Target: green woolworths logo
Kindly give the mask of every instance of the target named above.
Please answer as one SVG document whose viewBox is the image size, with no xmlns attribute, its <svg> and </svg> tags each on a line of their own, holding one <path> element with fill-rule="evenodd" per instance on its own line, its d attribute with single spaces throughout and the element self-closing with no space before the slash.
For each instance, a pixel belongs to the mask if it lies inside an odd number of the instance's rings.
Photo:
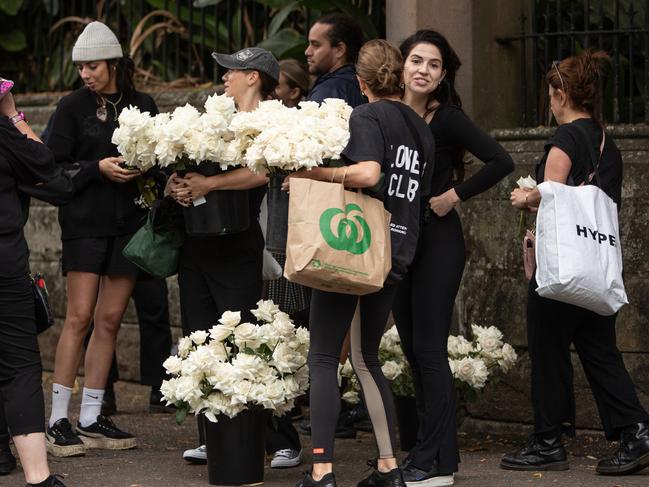
<svg viewBox="0 0 649 487">
<path fill-rule="evenodd" d="M 344 212 L 341 208 L 329 208 L 322 213 L 319 223 L 321 234 L 329 246 L 337 250 L 344 250 L 356 255 L 362 254 L 368 250 L 371 244 L 371 232 L 369 227 L 362 215 L 362 208 L 354 203 L 346 205 Z M 343 214 L 343 217 L 338 221 L 336 234 L 332 230 L 332 221 L 338 214 Z M 351 218 L 347 218 L 352 212 L 358 212 L 358 214 L 351 215 Z"/>
</svg>

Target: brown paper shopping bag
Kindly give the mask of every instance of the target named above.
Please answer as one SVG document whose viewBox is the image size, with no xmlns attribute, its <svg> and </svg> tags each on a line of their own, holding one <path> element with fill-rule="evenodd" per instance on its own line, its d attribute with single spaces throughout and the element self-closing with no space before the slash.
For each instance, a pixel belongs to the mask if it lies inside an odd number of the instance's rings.
<svg viewBox="0 0 649 487">
<path fill-rule="evenodd" d="M 321 182 L 308 179 L 296 178 L 291 180 L 290 189 L 285 275 L 288 280 L 314 288 L 326 291 L 358 295 L 373 293 L 381 289 L 391 268 L 390 213 L 386 211 L 381 201 L 364 194 L 346 191 L 342 184 Z"/>
</svg>

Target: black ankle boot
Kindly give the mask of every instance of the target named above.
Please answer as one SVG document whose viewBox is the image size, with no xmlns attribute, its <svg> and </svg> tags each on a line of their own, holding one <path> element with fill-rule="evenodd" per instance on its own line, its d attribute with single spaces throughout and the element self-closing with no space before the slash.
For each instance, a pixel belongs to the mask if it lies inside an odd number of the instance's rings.
<svg viewBox="0 0 649 487">
<path fill-rule="evenodd" d="M 598 464 L 596 469 L 597 473 L 604 475 L 623 475 L 635 473 L 649 466 L 649 424 L 645 423 L 638 423 L 624 429 L 621 434 L 619 447 L 615 454 L 609 457 L 602 459 Z"/>
<path fill-rule="evenodd" d="M 500 467 L 504 469 L 513 470 L 533 471 L 542 470 L 569 470 L 569 465 L 567 459 L 566 452 L 558 436 L 550 437 L 540 437 L 535 434 L 531 434 L 529 439 L 527 445 L 516 452 L 507 454 L 501 459 Z"/>
<path fill-rule="evenodd" d="M 361 481 L 357 485 L 357 487 L 406 487 L 401 471 L 398 467 L 390 471 L 383 473 L 378 471 L 378 469 L 374 469 L 370 476 Z"/>
</svg>

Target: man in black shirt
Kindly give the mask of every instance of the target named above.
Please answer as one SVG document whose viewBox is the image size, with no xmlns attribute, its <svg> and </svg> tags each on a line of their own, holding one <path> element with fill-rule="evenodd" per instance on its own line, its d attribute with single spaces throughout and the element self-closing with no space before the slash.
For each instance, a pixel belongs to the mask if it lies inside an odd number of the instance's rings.
<svg viewBox="0 0 649 487">
<path fill-rule="evenodd" d="M 355 107 L 367 101 L 362 95 L 356 78 L 354 66 L 360 49 L 363 43 L 363 32 L 359 25 L 352 17 L 342 14 L 330 14 L 321 18 L 311 27 L 308 37 L 309 45 L 305 52 L 307 58 L 309 73 L 318 77 L 311 91 L 308 96 L 308 100 L 320 103 L 327 98 L 339 98 L 345 100 L 350 106 Z"/>
</svg>

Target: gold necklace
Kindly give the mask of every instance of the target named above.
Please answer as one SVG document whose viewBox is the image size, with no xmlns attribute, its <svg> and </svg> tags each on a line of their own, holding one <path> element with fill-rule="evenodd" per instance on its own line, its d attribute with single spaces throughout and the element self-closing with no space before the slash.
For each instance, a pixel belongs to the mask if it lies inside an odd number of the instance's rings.
<svg viewBox="0 0 649 487">
<path fill-rule="evenodd" d="M 99 94 L 100 101 L 100 105 L 97 109 L 96 114 L 97 118 L 102 122 L 106 122 L 108 117 L 108 111 L 107 113 L 106 103 L 112 104 L 115 114 L 114 121 L 117 121 L 118 117 L 117 105 L 121 102 L 124 93 L 120 93 L 120 95 L 117 101 L 113 102 L 103 96 Z"/>
</svg>

